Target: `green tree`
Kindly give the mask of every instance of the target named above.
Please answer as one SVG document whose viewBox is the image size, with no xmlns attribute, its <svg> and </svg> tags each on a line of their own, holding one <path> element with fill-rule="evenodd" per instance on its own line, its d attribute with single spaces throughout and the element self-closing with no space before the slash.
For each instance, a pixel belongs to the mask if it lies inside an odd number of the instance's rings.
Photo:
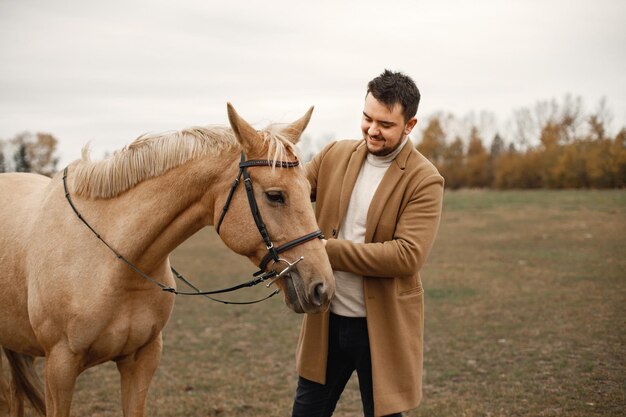
<svg viewBox="0 0 626 417">
<path fill-rule="evenodd" d="M 6 172 L 5 158 L 4 153 L 4 143 L 1 139 L 0 141 L 0 173 L 2 173 Z"/>
<path fill-rule="evenodd" d="M 496 159 L 504 152 L 505 152 L 505 145 L 504 141 L 498 132 L 494 137 L 490 146 L 490 157 L 495 160 Z"/>
<path fill-rule="evenodd" d="M 26 149 L 27 145 L 24 143 L 20 143 L 14 155 L 15 172 L 31 172 L 31 168 L 27 158 L 27 153 Z"/>
<path fill-rule="evenodd" d="M 493 186 L 495 177 L 495 166 L 496 162 L 505 151 L 505 145 L 504 141 L 500 135 L 497 132 L 494 137 L 490 146 L 487 177 L 489 186 Z"/>
<path fill-rule="evenodd" d="M 611 143 L 610 153 L 611 157 L 611 170 L 613 179 L 612 184 L 616 187 L 622 188 L 626 187 L 626 128 L 622 128 Z"/>
<path fill-rule="evenodd" d="M 24 132 L 17 135 L 11 140 L 11 144 L 17 149 L 14 154 L 15 172 L 32 172 L 39 173 L 43 175 L 52 176 L 56 171 L 56 166 L 58 162 L 58 158 L 55 154 L 58 141 L 51 134 L 43 133 L 38 133 L 34 135 L 28 132 Z"/>
</svg>

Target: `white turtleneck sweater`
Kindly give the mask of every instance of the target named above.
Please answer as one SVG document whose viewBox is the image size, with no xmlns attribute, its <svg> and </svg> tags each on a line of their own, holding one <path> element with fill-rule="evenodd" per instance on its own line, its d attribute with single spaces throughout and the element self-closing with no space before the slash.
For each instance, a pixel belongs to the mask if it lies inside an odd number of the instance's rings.
<svg viewBox="0 0 626 417">
<path fill-rule="evenodd" d="M 340 227 L 338 238 L 348 240 L 357 243 L 364 243 L 368 210 L 373 197 L 381 181 L 392 162 L 409 141 L 410 137 L 406 136 L 398 148 L 388 155 L 381 157 L 368 153 L 357 178 L 345 216 Z M 352 317 L 366 317 L 366 312 L 364 300 L 363 277 L 349 272 L 334 270 L 334 274 L 336 282 L 336 291 L 330 308 L 333 313 L 343 316 Z"/>
</svg>

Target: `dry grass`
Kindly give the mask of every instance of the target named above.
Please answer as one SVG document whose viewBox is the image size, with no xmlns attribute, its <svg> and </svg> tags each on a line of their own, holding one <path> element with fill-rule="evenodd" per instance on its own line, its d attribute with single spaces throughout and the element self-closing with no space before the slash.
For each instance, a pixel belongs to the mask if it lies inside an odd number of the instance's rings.
<svg viewBox="0 0 626 417">
<path fill-rule="evenodd" d="M 626 191 L 548 191 L 512 192 L 463 191 L 446 193 L 444 214 L 439 236 L 423 274 L 426 291 L 426 320 L 424 401 L 420 408 L 407 413 L 411 416 L 622 416 L 626 405 Z M 226 306 L 198 298 L 179 298 L 173 315 L 164 333 L 165 347 L 162 362 L 151 387 L 148 410 L 149 416 L 289 416 L 296 376 L 294 369 L 294 350 L 301 318 L 287 310 L 278 298 L 253 306 Z M 254 268 L 248 261 L 228 252 L 210 229 L 195 236 L 172 255 L 175 267 L 207 289 L 242 281 Z M 85 372 L 79 379 L 73 405 L 74 416 L 121 416 L 118 376 L 114 364 L 105 364 Z M 353 379 L 341 399 L 336 416 L 361 416 L 357 384 Z M 252 298 L 263 293 L 263 288 L 242 293 L 243 298 Z"/>
</svg>

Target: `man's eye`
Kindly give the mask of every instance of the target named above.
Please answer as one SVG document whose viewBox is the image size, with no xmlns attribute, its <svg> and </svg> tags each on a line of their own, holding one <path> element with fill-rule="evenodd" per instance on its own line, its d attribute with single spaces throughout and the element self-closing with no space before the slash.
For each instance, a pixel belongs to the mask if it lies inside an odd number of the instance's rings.
<svg viewBox="0 0 626 417">
<path fill-rule="evenodd" d="M 284 204 L 285 202 L 284 196 L 282 192 L 278 191 L 268 191 L 270 192 L 265 192 L 265 195 L 268 201 L 273 203 Z"/>
</svg>

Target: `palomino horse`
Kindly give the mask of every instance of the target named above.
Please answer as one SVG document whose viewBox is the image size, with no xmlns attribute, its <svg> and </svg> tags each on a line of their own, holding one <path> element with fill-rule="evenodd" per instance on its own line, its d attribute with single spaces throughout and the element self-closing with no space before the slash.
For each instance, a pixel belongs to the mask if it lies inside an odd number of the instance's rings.
<svg viewBox="0 0 626 417">
<path fill-rule="evenodd" d="M 0 179 L 0 317 L 0 340 L 12 369 L 13 415 L 23 414 L 23 392 L 40 413 L 50 417 L 68 417 L 76 378 L 85 369 L 110 360 L 115 361 L 121 376 L 123 416 L 144 416 L 148 386 L 159 363 L 162 346 L 161 332 L 171 314 L 175 295 L 154 285 L 125 264 L 77 218 L 65 194 L 62 174 L 50 178 L 31 174 L 1 174 Z M 146 274 L 168 287 L 175 286 L 168 257 L 172 250 L 204 226 L 218 224 L 233 179 L 237 177 L 242 152 L 248 160 L 261 159 L 266 163 L 249 166 L 246 181 L 255 183 L 251 191 L 268 233 L 276 247 L 288 246 L 281 256 L 294 262 L 305 256 L 289 274 L 275 278 L 288 306 L 296 312 L 316 313 L 327 309 L 334 290 L 334 279 L 322 240 L 308 239 L 294 247 L 288 244 L 318 229 L 310 201 L 310 187 L 301 168 L 293 168 L 297 159 L 294 147 L 311 116 L 312 108 L 303 117 L 290 125 L 272 125 L 260 132 L 241 119 L 229 103 L 228 114 L 231 127 L 192 128 L 171 134 L 143 136 L 104 161 L 90 162 L 87 153 L 67 168 L 67 188 L 74 206 L 107 243 Z M 229 248 L 258 264 L 270 249 L 252 217 L 247 193 L 242 186 L 234 189 L 228 212 L 221 223 L 219 235 Z M 45 403 L 37 389 L 31 358 L 45 355 Z M 282 263 L 267 263 L 270 270 Z"/>
</svg>

